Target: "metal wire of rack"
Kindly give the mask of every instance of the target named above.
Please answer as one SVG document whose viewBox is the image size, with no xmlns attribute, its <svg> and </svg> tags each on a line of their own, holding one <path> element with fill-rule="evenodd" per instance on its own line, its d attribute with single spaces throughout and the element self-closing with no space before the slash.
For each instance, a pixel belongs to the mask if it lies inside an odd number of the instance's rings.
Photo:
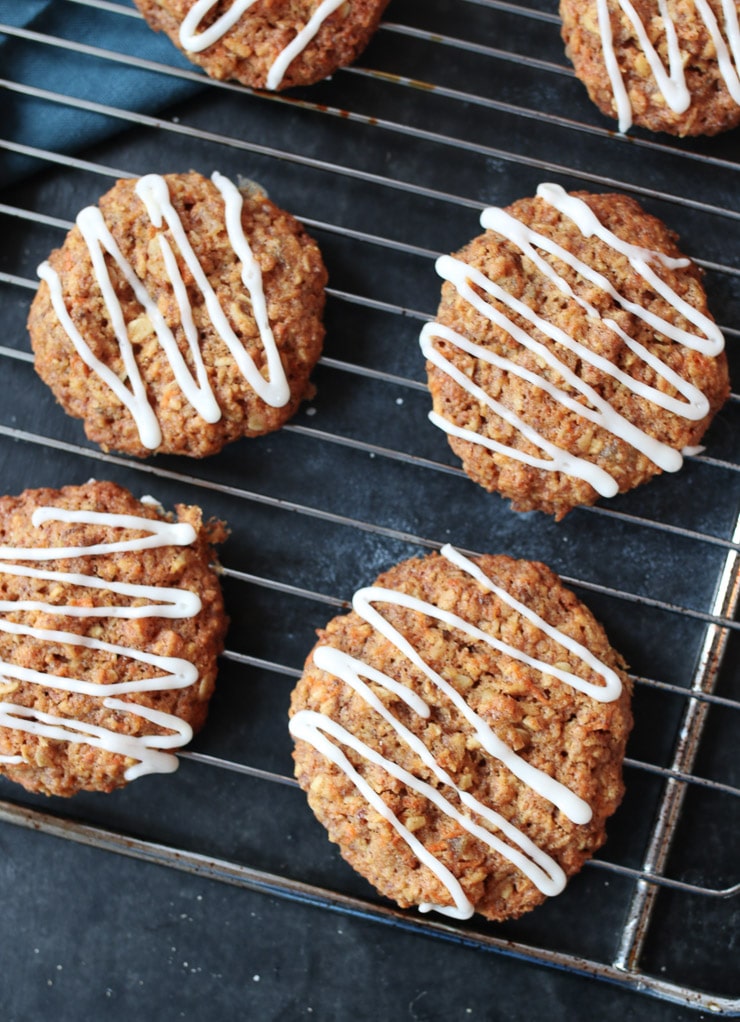
<svg viewBox="0 0 740 1022">
<path fill-rule="evenodd" d="M 0 265 L 0 299 L 8 326 L 0 358 L 15 393 L 0 422 L 6 482 L 30 485 L 29 463 L 45 478 L 109 470 L 133 490 L 151 486 L 173 502 L 187 496 L 232 523 L 233 536 L 224 553 L 224 583 L 234 627 L 223 665 L 223 685 L 210 723 L 183 760 L 171 813 L 163 809 L 164 790 L 154 780 L 143 795 L 124 793 L 114 807 L 94 796 L 54 807 L 3 786 L 0 820 L 265 892 L 618 983 L 667 1000 L 728 1015 L 740 1015 L 724 934 L 740 889 L 736 857 L 723 838 L 737 819 L 740 785 L 733 750 L 740 696 L 734 665 L 740 643 L 740 463 L 737 443 L 740 396 L 735 392 L 710 432 L 705 452 L 691 457 L 679 478 L 662 478 L 643 491 L 574 514 L 557 526 L 510 512 L 499 500 L 473 491 L 443 443 L 425 423 L 427 400 L 415 335 L 437 305 L 432 259 L 476 234 L 476 211 L 529 194 L 543 175 L 577 187 L 628 191 L 681 230 L 686 246 L 708 275 L 715 311 L 731 347 L 738 336 L 740 219 L 737 154 L 729 141 L 678 142 L 642 135 L 620 138 L 590 109 L 561 53 L 555 0 L 517 4 L 486 0 L 397 0 L 362 61 L 323 84 L 288 95 L 261 95 L 233 84 L 212 82 L 176 61 L 140 58 L 136 43 L 148 30 L 130 3 L 55 0 L 56 8 L 93 9 L 109 20 L 114 46 L 0 23 L 5 45 L 34 54 L 39 68 L 48 53 L 72 53 L 80 62 L 193 85 L 193 97 L 166 114 L 146 113 L 67 92 L 62 81 L 2 78 L 0 87 L 18 103 L 97 117 L 106 133 L 80 155 L 20 141 L 9 123 L 0 146 L 24 171 L 6 186 L 0 212 L 8 237 Z M 394 910 L 346 872 L 310 822 L 290 774 L 285 697 L 317 628 L 382 567 L 450 538 L 472 551 L 499 549 L 548 561 L 593 606 L 634 667 L 637 725 L 626 766 L 629 788 L 604 852 L 567 891 L 568 909 L 545 907 L 515 926 L 451 925 Z M 317 370 L 318 397 L 281 433 L 191 466 L 173 458 L 141 462 L 93 449 L 55 407 L 33 374 L 23 320 L 36 284 L 34 268 L 71 225 L 70 213 L 105 192 L 111 180 L 174 164 L 239 171 L 244 165 L 319 238 L 330 269 L 327 348 Z M 269 851 L 275 825 L 260 814 L 261 844 L 231 824 L 216 840 L 190 809 L 193 788 L 206 784 L 219 805 L 247 798 L 281 806 L 282 828 L 302 850 L 292 858 Z M 693 973 L 664 936 L 685 916 L 702 920 L 707 946 Z M 610 887 L 599 929 L 582 921 L 591 898 Z M 581 935 L 562 938 L 562 911 L 582 913 Z M 255 721 L 239 741 L 233 723 L 243 713 Z M 243 534 L 264 528 L 257 548 Z M 176 814 L 186 806 L 187 830 Z"/>
</svg>

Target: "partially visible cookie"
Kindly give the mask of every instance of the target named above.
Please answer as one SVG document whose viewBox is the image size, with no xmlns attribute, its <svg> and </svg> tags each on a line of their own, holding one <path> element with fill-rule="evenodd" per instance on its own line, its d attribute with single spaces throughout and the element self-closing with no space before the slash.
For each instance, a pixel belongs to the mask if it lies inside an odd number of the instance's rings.
<svg viewBox="0 0 740 1022">
<path fill-rule="evenodd" d="M 172 772 L 179 764 L 173 752 L 185 745 L 205 721 L 227 625 L 212 546 L 225 537 L 222 523 L 203 523 L 200 508 L 179 505 L 172 516 L 149 497 L 140 501 L 114 483 L 93 481 L 81 486 L 33 490 L 0 499 L 0 772 L 30 791 L 67 797 L 81 790 L 110 791 L 143 774 Z"/>
<path fill-rule="evenodd" d="M 699 269 L 680 253 L 673 232 L 629 197 L 616 194 L 567 193 L 557 185 L 541 185 L 535 198 L 520 200 L 506 209 L 485 209 L 480 221 L 486 231 L 455 255 L 441 257 L 435 265 L 444 282 L 436 321 L 424 327 L 421 338 L 433 403 L 432 421 L 445 431 L 467 474 L 482 486 L 508 497 L 517 511 L 541 510 L 560 519 L 572 508 L 634 488 L 661 471 L 678 471 L 685 455 L 698 445 L 713 416 L 730 394 L 723 338 L 709 312 Z"/>
<path fill-rule="evenodd" d="M 166 33 L 179 50 L 216 80 L 235 79 L 247 86 L 277 90 L 315 83 L 354 61 L 366 46 L 377 29 L 388 0 L 226 0 L 134 0 L 151 27 Z"/>
<path fill-rule="evenodd" d="M 561 0 L 562 37 L 578 78 L 584 83 L 591 99 L 606 116 L 618 118 L 620 131 L 626 131 L 633 123 L 650 130 L 682 136 L 713 135 L 740 125 L 740 32 L 738 28 L 739 5 L 731 0 L 665 0 L 664 6 L 653 0 Z"/>
<path fill-rule="evenodd" d="M 84 419 L 87 436 L 102 447 L 141 456 L 162 452 L 203 458 L 241 436 L 258 436 L 280 428 L 312 391 L 309 377 L 322 349 L 326 272 L 318 247 L 295 218 L 277 207 L 256 187 L 240 189 L 216 172 L 210 180 L 194 172 L 119 181 L 96 205 L 84 208 L 62 246 L 38 268 L 42 281 L 31 308 L 28 322 L 37 371 L 69 414 Z"/>
<path fill-rule="evenodd" d="M 617 808 L 623 793 L 621 766 L 631 722 L 629 682 L 621 661 L 593 616 L 546 566 L 501 556 L 466 557 L 448 545 L 440 553 L 400 563 L 354 596 L 352 613 L 334 619 L 321 632 L 292 696 L 290 728 L 295 740 L 295 773 L 312 809 L 351 866 L 396 903 L 467 919 L 474 911 L 496 920 L 519 916 L 563 889 L 566 881 L 605 840 L 605 820 Z"/>
</svg>

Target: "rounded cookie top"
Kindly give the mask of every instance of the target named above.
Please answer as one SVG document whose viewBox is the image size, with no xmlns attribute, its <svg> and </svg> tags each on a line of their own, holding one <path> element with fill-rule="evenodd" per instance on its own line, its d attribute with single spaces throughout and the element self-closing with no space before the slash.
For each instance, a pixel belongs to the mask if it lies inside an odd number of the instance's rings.
<svg viewBox="0 0 740 1022">
<path fill-rule="evenodd" d="M 19 497 L 0 497 L 0 771 L 29 790 L 66 797 L 82 790 L 110 791 L 143 774 L 175 771 L 178 761 L 172 752 L 186 744 L 205 721 L 227 625 L 218 578 L 212 565 L 213 543 L 225 537 L 222 523 L 203 523 L 200 508 L 179 505 L 172 516 L 149 497 L 140 501 L 114 483 L 93 481 L 84 485 L 24 491 Z"/>
<path fill-rule="evenodd" d="M 626 195 L 567 193 L 557 185 L 540 185 L 536 198 L 520 200 L 506 209 L 486 209 L 480 219 L 486 231 L 453 256 L 441 256 L 435 267 L 444 281 L 436 322 L 425 325 L 421 338 L 433 402 L 432 421 L 445 431 L 467 474 L 482 486 L 510 498 L 515 510 L 541 510 L 561 518 L 572 508 L 631 489 L 660 472 L 680 469 L 684 453 L 697 446 L 715 413 L 730 393 L 723 336 L 709 314 L 699 270 L 681 254 L 669 229 Z"/>
<path fill-rule="evenodd" d="M 620 660 L 592 615 L 546 566 L 501 556 L 467 558 L 450 546 L 439 553 L 400 563 L 354 596 L 352 613 L 333 619 L 320 634 L 292 696 L 290 728 L 295 740 L 295 772 L 314 812 L 349 863 L 386 896 L 401 904 L 465 919 L 476 911 L 491 919 L 515 918 L 557 892 L 605 839 L 604 824 L 622 797 L 621 763 L 630 726 L 629 685 Z"/>
<path fill-rule="evenodd" d="M 258 436 L 281 427 L 311 392 L 310 374 L 322 350 L 326 271 L 318 248 L 295 218 L 278 208 L 256 187 L 240 189 L 218 172 L 210 180 L 194 172 L 119 181 L 96 205 L 82 210 L 64 243 L 38 268 L 42 281 L 31 307 L 28 323 L 37 371 L 69 414 L 84 419 L 87 437 L 104 447 L 142 456 L 157 452 L 206 457 L 241 436 Z"/>
<path fill-rule="evenodd" d="M 220 80 L 235 79 L 247 86 L 277 90 L 314 83 L 353 62 L 367 45 L 377 28 L 388 0 L 228 0 L 134 0 L 151 27 L 166 33 L 173 42 L 190 60 L 199 65 L 212 77 Z"/>
<path fill-rule="evenodd" d="M 618 118 L 620 131 L 627 131 L 632 124 L 680 136 L 713 135 L 740 125 L 740 35 L 737 3 L 731 0 L 666 0 L 664 5 L 652 0 L 561 0 L 562 35 L 576 74 L 586 87 L 591 99 L 604 115 Z"/>
</svg>

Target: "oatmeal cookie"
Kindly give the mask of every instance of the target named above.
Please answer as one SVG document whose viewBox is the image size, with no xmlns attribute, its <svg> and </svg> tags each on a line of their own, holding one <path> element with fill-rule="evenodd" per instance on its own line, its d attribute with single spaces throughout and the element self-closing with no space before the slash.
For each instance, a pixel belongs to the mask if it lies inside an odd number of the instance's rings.
<svg viewBox="0 0 740 1022">
<path fill-rule="evenodd" d="M 708 311 L 699 269 L 679 252 L 674 233 L 630 198 L 615 194 L 567 193 L 557 185 L 540 185 L 536 197 L 521 200 L 506 209 L 485 209 L 480 221 L 486 231 L 453 256 L 442 256 L 435 265 L 444 282 L 436 322 L 425 325 L 421 339 L 433 402 L 432 421 L 445 431 L 469 476 L 484 487 L 508 497 L 517 511 L 542 510 L 560 519 L 572 508 L 629 490 L 662 471 L 676 471 L 700 441 L 711 420 L 730 393 L 723 337 Z"/>
<path fill-rule="evenodd" d="M 666 0 L 664 18 L 657 0 L 561 0 L 562 34 L 568 56 L 591 99 L 605 116 L 618 118 L 620 131 L 626 131 L 633 124 L 655 131 L 681 136 L 713 135 L 740 125 L 740 34 L 738 30 L 739 3 L 716 0 Z"/>
<path fill-rule="evenodd" d="M 466 557 L 448 545 L 440 553 L 400 563 L 354 595 L 352 612 L 332 620 L 320 634 L 292 696 L 290 726 L 295 742 L 295 773 L 312 809 L 346 860 L 382 893 L 403 907 L 416 906 L 463 919 L 477 912 L 493 920 L 517 917 L 558 892 L 605 840 L 605 822 L 623 797 L 622 764 L 630 724 L 630 684 L 622 663 L 593 616 L 546 566 L 501 556 Z"/>
<path fill-rule="evenodd" d="M 185 745 L 205 721 L 227 625 L 218 578 L 212 565 L 214 544 L 225 537 L 222 522 L 203 523 L 200 508 L 182 505 L 169 515 L 151 498 L 135 499 L 128 491 L 110 482 L 89 481 L 86 485 L 24 491 L 19 497 L 0 497 L 0 772 L 31 791 L 67 797 L 81 790 L 110 791 L 143 774 L 174 771 L 178 762 L 173 752 Z"/>
<path fill-rule="evenodd" d="M 233 0 L 134 0 L 144 17 L 155 30 L 162 30 L 189 59 L 203 68 L 209 76 L 219 80 L 234 79 L 253 88 L 276 90 L 312 84 L 353 62 L 367 45 L 377 28 L 389 0 Z"/>
<path fill-rule="evenodd" d="M 322 348 L 326 273 L 319 249 L 295 218 L 275 206 L 256 186 L 240 189 L 216 172 L 210 180 L 195 172 L 119 181 L 96 205 L 83 209 L 64 243 L 38 268 L 42 281 L 31 307 L 28 323 L 37 371 L 69 414 L 84 419 L 87 436 L 101 446 L 142 457 L 155 452 L 206 457 L 239 437 L 262 435 L 281 427 L 313 392 L 309 377 Z"/>
</svg>

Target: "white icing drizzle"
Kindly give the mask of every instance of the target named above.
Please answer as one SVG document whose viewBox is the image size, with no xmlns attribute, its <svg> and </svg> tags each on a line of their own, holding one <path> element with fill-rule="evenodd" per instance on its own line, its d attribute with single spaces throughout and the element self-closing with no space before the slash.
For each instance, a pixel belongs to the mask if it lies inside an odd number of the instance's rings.
<svg viewBox="0 0 740 1022">
<path fill-rule="evenodd" d="M 199 53 L 215 43 L 227 33 L 236 23 L 245 11 L 254 4 L 257 0 L 233 0 L 230 8 L 202 32 L 198 32 L 198 27 L 201 22 L 216 4 L 219 0 L 196 0 L 182 21 L 179 30 L 179 38 L 181 46 L 188 52 Z"/>
<path fill-rule="evenodd" d="M 610 475 L 594 464 L 560 449 L 527 424 L 522 418 L 491 397 L 458 369 L 433 346 L 434 337 L 442 337 L 475 356 L 529 381 L 561 400 L 568 406 L 576 403 L 550 383 L 507 359 L 501 358 L 479 345 L 472 343 L 458 333 L 445 326 L 429 323 L 421 330 L 420 343 L 422 351 L 427 359 L 445 372 L 480 402 L 486 405 L 521 433 L 535 446 L 540 448 L 549 458 L 539 458 L 454 424 L 432 410 L 429 414 L 430 421 L 445 432 L 545 471 L 558 471 L 586 481 L 601 495 L 607 497 L 614 496 L 618 491 L 618 485 Z"/>
<path fill-rule="evenodd" d="M 307 23 L 296 35 L 289 45 L 278 55 L 269 72 L 266 82 L 268 89 L 277 89 L 282 81 L 291 61 L 302 52 L 318 32 L 324 21 L 335 11 L 347 1 L 345 0 L 322 0 L 316 10 Z"/>
<path fill-rule="evenodd" d="M 75 220 L 87 246 L 94 271 L 125 369 L 123 380 L 95 355 L 67 312 L 60 276 L 46 261 L 38 267 L 38 276 L 49 285 L 52 305 L 61 324 L 82 360 L 102 379 L 134 417 L 142 445 L 153 451 L 162 441 L 160 425 L 149 401 L 124 316 L 107 268 L 104 253 L 112 258 L 144 311 L 171 366 L 176 382 L 186 399 L 207 423 L 219 421 L 222 415 L 202 359 L 198 335 L 186 289 L 170 240 L 163 231 L 157 236 L 161 254 L 174 293 L 195 373 L 191 372 L 178 347 L 177 341 L 159 308 L 121 252 L 98 207 L 90 206 L 80 212 Z M 135 188 L 155 229 L 167 228 L 203 299 L 214 329 L 228 349 L 238 368 L 257 395 L 271 407 L 283 407 L 290 399 L 290 391 L 268 316 L 261 273 L 241 226 L 242 196 L 234 184 L 216 171 L 211 177 L 223 198 L 225 224 L 229 240 L 242 265 L 241 277 L 252 307 L 267 361 L 267 379 L 261 374 L 231 326 L 199 262 L 180 219 L 171 202 L 166 179 L 153 173 L 139 179 Z"/>
<path fill-rule="evenodd" d="M 134 551 L 170 546 L 187 546 L 194 542 L 197 534 L 190 523 L 178 523 L 126 514 L 114 514 L 81 509 L 71 510 L 51 506 L 38 508 L 32 513 L 31 522 L 34 528 L 52 521 L 132 529 L 148 532 L 150 536 L 124 541 L 108 542 L 79 547 L 20 548 L 0 546 L 0 560 L 29 560 L 38 561 L 64 559 L 79 556 L 95 556 L 101 554 Z"/>
<path fill-rule="evenodd" d="M 687 265 L 689 260 L 672 258 L 628 243 L 610 232 L 582 199 L 569 195 L 557 184 L 541 184 L 536 194 L 574 222 L 585 237 L 595 236 L 625 257 L 647 284 L 705 336 L 679 327 L 622 296 L 609 280 L 562 247 L 497 207 L 483 210 L 481 225 L 506 237 L 565 295 L 576 302 L 590 318 L 601 320 L 633 352 L 681 396 L 675 397 L 635 379 L 552 323 L 475 268 L 449 255 L 438 258 L 435 268 L 478 313 L 502 329 L 560 376 L 585 402 L 540 375 L 490 351 L 448 327 L 433 323 L 425 324 L 419 340 L 424 355 L 477 400 L 507 422 L 546 456 L 538 457 L 457 426 L 433 411 L 429 420 L 448 433 L 543 470 L 559 472 L 587 481 L 601 496 L 614 496 L 618 491 L 617 481 L 598 465 L 560 449 L 526 423 L 523 418 L 490 396 L 435 348 L 434 338 L 442 338 L 469 354 L 527 382 L 544 391 L 569 410 L 603 428 L 642 452 L 664 471 L 676 472 L 683 463 L 682 454 L 632 424 L 556 356 L 556 352 L 477 293 L 476 288 L 503 304 L 549 338 L 645 400 L 693 422 L 703 419 L 710 409 L 706 396 L 623 330 L 613 318 L 602 318 L 594 305 L 577 294 L 537 250 L 548 252 L 608 295 L 625 310 L 671 340 L 711 357 L 721 353 L 725 340 L 716 324 L 680 297 L 655 272 L 650 263 L 656 261 L 671 269 Z"/>
<path fill-rule="evenodd" d="M 628 302 L 614 289 L 608 293 L 626 309 L 642 319 L 657 331 L 686 346 L 710 356 L 717 356 L 724 349 L 724 338 L 717 324 L 683 299 L 654 272 L 648 263 L 656 261 L 672 269 L 690 265 L 689 259 L 673 259 L 659 252 L 645 249 L 625 241 L 613 233 L 600 222 L 591 208 L 581 199 L 566 192 L 560 185 L 545 183 L 538 186 L 537 195 L 575 223 L 584 236 L 596 235 L 607 245 L 627 258 L 635 271 L 670 305 L 707 336 L 705 340 L 685 330 L 671 325 L 668 321 L 633 303 Z M 607 285 L 606 279 L 595 273 L 591 279 L 601 286 Z M 581 263 L 576 266 L 585 275 L 586 265 Z"/>
<path fill-rule="evenodd" d="M 345 682 L 392 727 L 398 736 L 445 787 L 451 790 L 470 813 L 462 813 L 440 790 L 418 778 L 360 740 L 324 714 L 301 709 L 291 718 L 290 729 L 294 737 L 308 742 L 343 771 L 373 807 L 407 843 L 419 860 L 431 869 L 450 894 L 454 906 L 420 905 L 421 911 L 435 910 L 458 919 L 468 918 L 475 910 L 457 880 L 398 818 L 356 770 L 338 745 L 345 745 L 425 797 L 468 832 L 511 861 L 548 897 L 561 892 L 567 879 L 558 864 L 523 833 L 493 809 L 457 786 L 448 772 L 434 758 L 425 744 L 394 716 L 366 682 L 372 682 L 397 696 L 415 713 L 426 720 L 430 715 L 429 706 L 419 695 L 382 672 L 330 646 L 319 646 L 314 654 L 314 664 Z M 476 564 L 448 544 L 439 553 L 581 661 L 604 681 L 599 685 L 528 656 L 509 644 L 494 638 L 455 614 L 403 593 L 379 587 L 361 588 L 353 597 L 353 609 L 413 663 L 445 696 L 470 725 L 482 747 L 542 797 L 551 802 L 575 823 L 585 824 L 593 817 L 591 807 L 565 786 L 526 762 L 494 734 L 484 720 L 469 707 L 459 692 L 427 664 L 412 645 L 371 605 L 378 602 L 398 605 L 433 618 L 537 670 L 544 677 L 551 676 L 601 702 L 615 701 L 621 693 L 620 677 L 580 643 L 549 625 L 537 614 L 493 582 Z M 477 817 L 502 834 L 505 840 L 472 818 Z"/>
<path fill-rule="evenodd" d="M 668 55 L 669 67 L 668 72 L 649 37 L 644 25 L 630 0 L 617 0 L 618 5 L 631 23 L 657 85 L 668 107 L 678 115 L 689 108 L 692 98 L 687 85 L 680 42 L 666 0 L 657 0 L 659 14 L 663 24 Z M 697 13 L 703 20 L 716 51 L 718 66 L 730 94 L 735 101 L 740 104 L 740 81 L 737 70 L 740 65 L 740 28 L 735 0 L 722 0 L 723 19 L 729 47 L 723 36 L 714 13 L 706 0 L 694 0 Z M 597 11 L 604 58 L 616 105 L 620 132 L 626 132 L 632 124 L 632 107 L 615 52 L 608 0 L 597 0 Z"/>
<path fill-rule="evenodd" d="M 341 769 L 378 813 L 387 820 L 407 843 L 419 860 L 432 870 L 449 892 L 455 907 L 423 905 L 421 911 L 435 909 L 442 914 L 459 919 L 468 919 L 475 910 L 454 875 L 432 854 L 428 852 L 411 831 L 406 828 L 374 790 L 355 769 L 342 751 L 324 736 L 324 732 L 353 748 L 372 762 L 378 763 L 392 775 L 420 790 L 422 783 L 390 761 L 380 756 L 331 719 L 322 714 L 307 710 L 301 710 L 291 719 L 290 728 L 293 738 L 305 740 Z M 429 798 L 437 794 L 429 785 Z M 434 801 L 439 805 L 442 800 L 434 796 Z"/>
<path fill-rule="evenodd" d="M 462 570 L 468 572 L 482 585 L 552 639 L 577 657 L 603 679 L 604 685 L 595 685 L 581 679 L 569 672 L 558 672 L 536 660 L 519 655 L 509 647 L 506 652 L 541 671 L 554 676 L 597 701 L 606 703 L 614 701 L 620 697 L 622 690 L 622 683 L 618 674 L 595 657 L 587 647 L 549 624 L 532 610 L 493 582 L 474 562 L 467 558 L 449 544 L 445 544 L 440 551 L 443 555 Z"/>
<path fill-rule="evenodd" d="M 147 665 L 162 673 L 136 680 L 103 685 L 80 678 L 64 677 L 0 661 L 1 677 L 72 693 L 100 698 L 103 706 L 117 712 L 131 714 L 171 732 L 163 735 L 123 735 L 109 729 L 0 700 L 0 726 L 60 741 L 86 744 L 138 760 L 124 772 L 127 781 L 151 772 L 171 772 L 178 768 L 177 757 L 161 750 L 179 748 L 193 737 L 190 725 L 177 716 L 113 697 L 117 695 L 180 689 L 193 685 L 199 679 L 195 665 L 185 659 L 158 655 L 69 632 L 26 625 L 0 618 L 0 632 L 33 638 L 43 643 L 66 645 L 96 650 Z M 48 614 L 89 618 L 102 617 L 132 620 L 148 617 L 189 618 L 200 612 L 200 597 L 189 590 L 105 581 L 95 575 L 60 572 L 11 563 L 18 560 L 39 562 L 80 556 L 101 557 L 113 553 L 192 544 L 197 535 L 189 523 L 176 523 L 123 514 L 44 507 L 35 510 L 31 523 L 36 527 L 50 521 L 97 525 L 108 530 L 124 528 L 141 530 L 145 535 L 134 540 L 101 543 L 80 547 L 0 547 L 0 573 L 39 579 L 130 596 L 134 602 L 149 601 L 141 605 L 106 605 L 97 607 L 51 604 L 41 601 L 0 601 L 0 612 L 42 611 Z M 23 756 L 0 756 L 0 763 L 23 763 Z"/>
<path fill-rule="evenodd" d="M 231 7 L 202 32 L 198 32 L 198 26 L 219 0 L 197 0 L 183 20 L 179 30 L 180 45 L 188 52 L 199 53 L 220 40 L 236 23 L 245 11 L 255 4 L 256 0 L 233 0 Z M 266 87 L 271 90 L 278 89 L 290 64 L 307 46 L 317 33 L 326 19 L 348 0 L 322 0 L 303 28 L 299 29 L 291 42 L 278 54 L 270 68 L 266 81 Z"/>
</svg>

